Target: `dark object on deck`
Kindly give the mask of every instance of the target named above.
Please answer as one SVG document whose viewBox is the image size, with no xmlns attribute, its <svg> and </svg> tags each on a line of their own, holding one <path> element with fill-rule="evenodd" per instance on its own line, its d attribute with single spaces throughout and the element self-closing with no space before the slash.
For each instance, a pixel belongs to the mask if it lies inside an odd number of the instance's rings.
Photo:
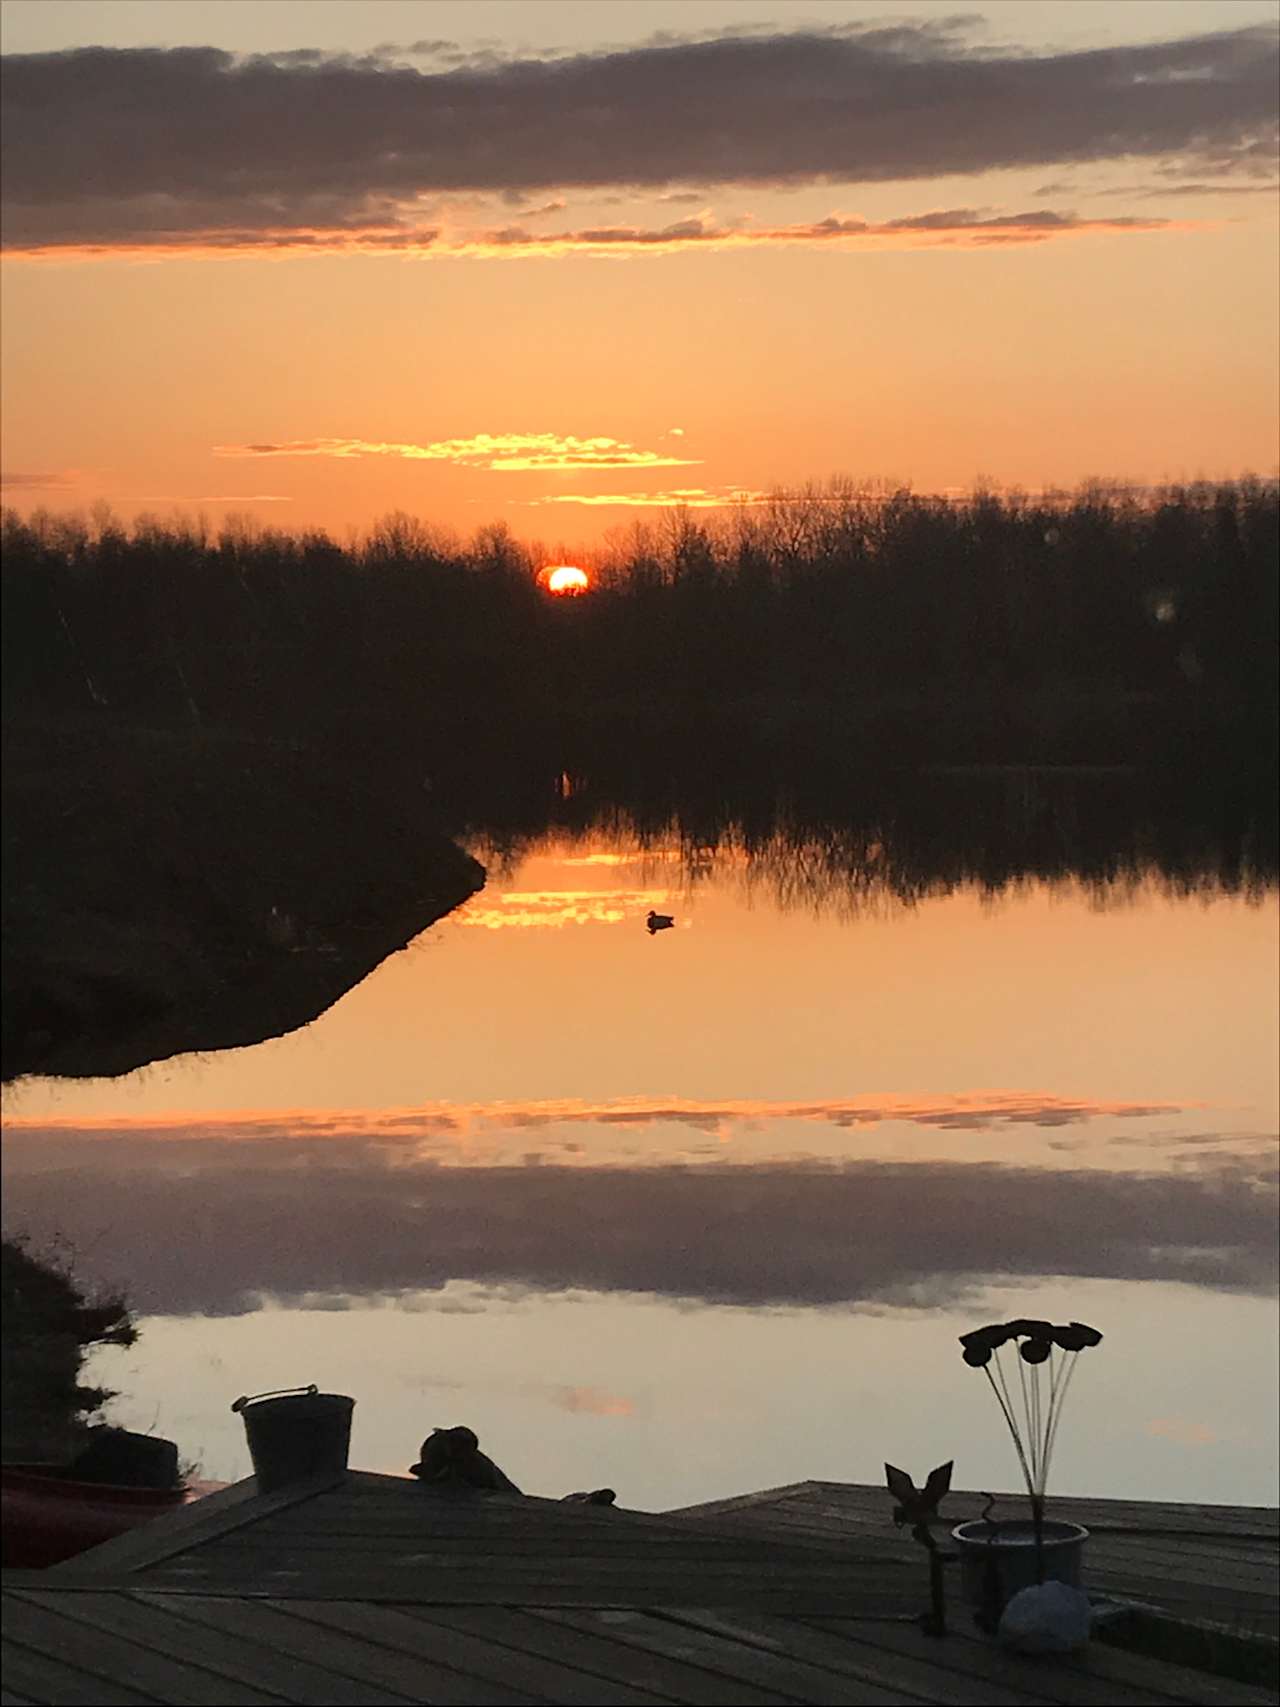
<svg viewBox="0 0 1280 1707">
<path fill-rule="evenodd" d="M 673 916 L 659 914 L 651 909 L 647 916 L 646 922 L 649 933 L 654 934 L 661 930 L 673 928 L 675 922 Z"/>
<path fill-rule="evenodd" d="M 241 1414 L 260 1492 L 270 1492 L 291 1482 L 328 1471 L 341 1472 L 347 1468 L 354 1399 L 343 1395 L 320 1393 L 314 1384 L 306 1388 L 238 1398 L 230 1408 Z"/>
<path fill-rule="evenodd" d="M 575 1503 L 584 1503 L 602 1506 L 613 1506 L 616 1501 L 616 1492 L 610 1488 L 601 1488 L 589 1492 L 585 1491 L 571 1493 L 562 1497 L 562 1502 Z"/>
<path fill-rule="evenodd" d="M 953 1562 L 957 1555 L 942 1553 L 932 1535 L 930 1525 L 940 1519 L 938 1506 L 950 1487 L 953 1460 L 931 1471 L 922 1490 L 917 1490 L 912 1479 L 906 1472 L 886 1463 L 885 1468 L 888 1489 L 898 1502 L 893 1511 L 895 1526 L 910 1524 L 912 1537 L 927 1550 L 929 1559 L 931 1609 L 920 1617 L 920 1626 L 926 1634 L 938 1637 L 946 1636 L 945 1590 L 943 1568 L 946 1563 Z"/>
<path fill-rule="evenodd" d="M 104 1484 L 126 1488 L 171 1490 L 179 1486 L 178 1448 L 172 1441 L 110 1426 L 100 1426 L 90 1430 L 88 1442 L 79 1454 L 67 1467 L 67 1474 L 71 1479 L 86 1483 Z"/>
<path fill-rule="evenodd" d="M 470 1428 L 459 1426 L 446 1429 L 437 1428 L 423 1441 L 418 1462 L 410 1467 L 410 1474 L 425 1482 L 456 1482 L 476 1488 L 517 1493 L 522 1492 L 494 1462 L 479 1450 L 478 1438 Z"/>
<path fill-rule="evenodd" d="M 64 1466 L 22 1464 L 5 1466 L 0 1473 L 0 1527 L 4 1539 L 0 1559 L 5 1569 L 45 1569 L 177 1508 L 189 1498 L 187 1489 L 175 1483 L 166 1488 L 112 1485 L 75 1479 Z"/>
</svg>

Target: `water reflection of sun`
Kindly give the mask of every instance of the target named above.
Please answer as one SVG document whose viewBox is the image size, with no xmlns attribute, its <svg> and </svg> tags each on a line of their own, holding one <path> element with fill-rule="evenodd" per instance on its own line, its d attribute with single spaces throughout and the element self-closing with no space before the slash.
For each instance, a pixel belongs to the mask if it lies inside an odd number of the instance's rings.
<svg viewBox="0 0 1280 1707">
<path fill-rule="evenodd" d="M 586 572 L 576 565 L 548 565 L 539 574 L 539 583 L 549 592 L 556 595 L 578 595 L 586 592 L 590 584 L 590 579 Z"/>
</svg>

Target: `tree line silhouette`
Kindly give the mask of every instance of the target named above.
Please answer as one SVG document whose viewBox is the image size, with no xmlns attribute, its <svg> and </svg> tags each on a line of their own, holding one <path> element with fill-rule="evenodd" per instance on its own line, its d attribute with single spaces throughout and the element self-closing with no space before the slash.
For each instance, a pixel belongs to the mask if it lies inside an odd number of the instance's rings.
<svg viewBox="0 0 1280 1707">
<path fill-rule="evenodd" d="M 465 541 L 399 512 L 344 546 L 320 530 L 290 534 L 232 518 L 216 530 L 200 520 L 141 517 L 126 528 L 102 505 L 91 516 L 3 513 L 4 708 L 11 717 L 79 713 L 125 722 L 234 728 L 289 738 L 362 739 L 392 732 L 430 744 L 556 731 L 591 741 L 740 728 L 863 746 L 867 758 L 1073 762 L 1178 756 L 1187 740 L 1217 731 L 1235 751 L 1275 751 L 1280 500 L 1276 483 L 1250 479 L 1141 492 L 1099 484 L 1045 496 L 978 490 L 959 501 L 837 481 L 715 514 L 680 509 L 618 535 L 582 559 L 593 586 L 583 598 L 550 598 L 536 579 L 550 556 L 494 524 Z"/>
</svg>

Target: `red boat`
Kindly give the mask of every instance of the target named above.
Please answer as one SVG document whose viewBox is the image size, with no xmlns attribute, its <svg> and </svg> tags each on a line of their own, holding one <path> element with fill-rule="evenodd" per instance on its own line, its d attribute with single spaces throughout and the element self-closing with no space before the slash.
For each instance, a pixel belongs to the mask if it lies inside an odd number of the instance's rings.
<svg viewBox="0 0 1280 1707">
<path fill-rule="evenodd" d="M 2 1520 L 2 1563 L 5 1568 L 35 1569 L 54 1565 L 212 1491 L 207 1484 L 182 1485 L 163 1489 L 121 1486 L 82 1481 L 53 1465 L 21 1464 L 0 1467 L 0 1516 Z"/>
</svg>

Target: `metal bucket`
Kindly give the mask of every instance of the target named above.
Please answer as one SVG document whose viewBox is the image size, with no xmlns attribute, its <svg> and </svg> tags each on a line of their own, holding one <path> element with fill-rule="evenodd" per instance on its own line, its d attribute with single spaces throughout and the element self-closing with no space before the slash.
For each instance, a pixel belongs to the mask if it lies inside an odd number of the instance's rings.
<svg viewBox="0 0 1280 1707">
<path fill-rule="evenodd" d="M 230 1408 L 242 1416 L 259 1491 L 269 1492 L 295 1481 L 329 1471 L 337 1473 L 347 1468 L 354 1398 L 321 1392 L 314 1386 L 238 1398 Z"/>
<path fill-rule="evenodd" d="M 1046 1519 L 1041 1526 L 1042 1543 L 1038 1562 L 1034 1526 L 1030 1520 L 995 1523 L 980 1519 L 959 1524 L 950 1532 L 960 1555 L 961 1591 L 970 1607 L 996 1615 L 1014 1594 L 1043 1580 L 1081 1587 L 1082 1551 L 1089 1532 L 1080 1524 Z"/>
</svg>

